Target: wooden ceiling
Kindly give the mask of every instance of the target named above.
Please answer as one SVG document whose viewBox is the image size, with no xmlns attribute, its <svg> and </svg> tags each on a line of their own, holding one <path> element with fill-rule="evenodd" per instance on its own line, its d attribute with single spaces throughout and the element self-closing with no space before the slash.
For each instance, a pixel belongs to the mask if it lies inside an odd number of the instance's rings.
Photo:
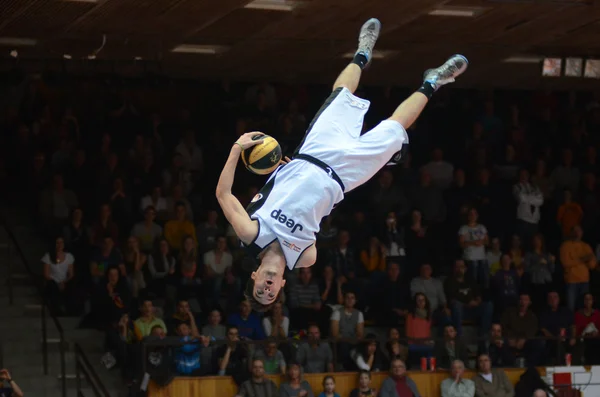
<svg viewBox="0 0 600 397">
<path fill-rule="evenodd" d="M 501 86 L 518 87 L 546 85 L 591 87 L 599 82 L 580 79 L 540 79 L 540 64 L 506 64 L 501 61 L 509 56 L 525 54 L 552 56 L 600 56 L 600 1 L 571 1 L 395 0 L 299 0 L 299 6 L 292 12 L 244 9 L 249 0 L 0 0 L 0 37 L 37 39 L 36 46 L 0 45 L 0 68 L 12 67 L 17 62 L 25 69 L 65 69 L 71 71 L 141 73 L 145 70 L 176 76 L 254 80 L 317 82 L 331 81 L 347 61 L 341 55 L 355 49 L 358 29 L 368 17 L 377 17 L 384 23 L 377 49 L 393 52 L 383 59 L 376 59 L 365 79 L 374 84 L 418 84 L 424 69 L 440 64 L 449 55 L 458 52 L 470 58 L 470 70 L 459 83 L 464 86 Z M 218 55 L 176 54 L 170 51 L 179 44 L 223 45 L 230 49 Z M 484 8 L 476 17 L 428 16 L 429 11 L 443 6 L 466 6 Z M 103 44 L 103 36 L 107 42 L 93 61 L 86 58 Z M 14 48 L 19 54 L 16 60 L 8 54 Z M 72 58 L 66 61 L 63 54 L 67 54 Z"/>
</svg>

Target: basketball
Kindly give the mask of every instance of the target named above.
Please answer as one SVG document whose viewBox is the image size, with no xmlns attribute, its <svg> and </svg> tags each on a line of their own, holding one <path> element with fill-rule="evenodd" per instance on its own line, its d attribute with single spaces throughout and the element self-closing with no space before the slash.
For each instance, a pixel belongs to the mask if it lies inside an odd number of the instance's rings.
<svg viewBox="0 0 600 397">
<path fill-rule="evenodd" d="M 270 136 L 266 135 L 255 135 L 252 140 L 264 139 L 262 142 L 250 148 L 243 150 L 241 157 L 246 168 L 251 172 L 258 175 L 266 175 L 274 171 L 280 164 L 282 157 L 282 150 L 277 140 Z"/>
</svg>

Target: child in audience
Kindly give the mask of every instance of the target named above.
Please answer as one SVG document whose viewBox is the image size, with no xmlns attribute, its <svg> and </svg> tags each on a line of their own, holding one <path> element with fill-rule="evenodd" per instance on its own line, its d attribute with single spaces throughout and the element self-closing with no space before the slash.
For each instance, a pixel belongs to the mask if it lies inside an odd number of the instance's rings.
<svg viewBox="0 0 600 397">
<path fill-rule="evenodd" d="M 323 378 L 323 385 L 324 391 L 319 394 L 318 397 L 340 397 L 340 395 L 339 394 L 335 392 L 335 382 L 334 377 L 329 375 Z"/>
</svg>

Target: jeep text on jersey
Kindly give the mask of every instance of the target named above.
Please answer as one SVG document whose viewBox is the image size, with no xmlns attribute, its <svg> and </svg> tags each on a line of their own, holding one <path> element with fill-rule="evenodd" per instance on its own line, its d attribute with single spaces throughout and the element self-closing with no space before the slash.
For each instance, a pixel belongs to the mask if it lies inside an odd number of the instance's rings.
<svg viewBox="0 0 600 397">
<path fill-rule="evenodd" d="M 291 233 L 295 233 L 296 229 L 297 230 L 303 231 L 303 227 L 301 224 L 297 224 L 293 219 L 283 214 L 281 209 L 277 209 L 279 210 L 273 210 L 270 214 L 272 218 L 277 220 L 282 224 L 291 229 Z"/>
</svg>

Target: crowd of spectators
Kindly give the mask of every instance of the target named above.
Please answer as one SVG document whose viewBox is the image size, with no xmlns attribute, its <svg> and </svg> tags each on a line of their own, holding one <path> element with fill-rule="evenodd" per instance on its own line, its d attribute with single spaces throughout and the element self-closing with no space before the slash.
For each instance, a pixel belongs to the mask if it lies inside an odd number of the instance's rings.
<svg viewBox="0 0 600 397">
<path fill-rule="evenodd" d="M 301 374 L 337 370 L 386 371 L 396 363 L 418 369 L 421 357 L 437 357 L 438 367 L 451 369 L 456 359 L 469 366 L 478 349 L 496 367 L 562 362 L 565 352 L 572 353 L 574 362 L 595 363 L 600 355 L 600 314 L 595 308 L 596 295 L 600 205 L 597 151 L 600 140 L 600 103 L 594 95 L 508 92 L 487 93 L 451 90 L 436 96 L 421 119 L 409 130 L 410 150 L 401 166 L 383 169 L 371 182 L 356 190 L 322 223 L 317 242 L 319 251 L 317 265 L 290 272 L 283 302 L 264 315 L 253 312 L 242 291 L 255 262 L 243 252 L 232 228 L 224 221 L 213 196 L 216 181 L 231 144 L 242 133 L 257 129 L 276 136 L 286 155 L 292 155 L 313 114 L 327 94 L 327 87 L 209 84 L 153 78 L 126 80 L 111 76 L 84 78 L 50 75 L 35 79 L 14 76 L 3 82 L 1 123 L 3 152 L 0 173 L 12 201 L 30 209 L 50 245 L 41 262 L 47 301 L 55 315 L 83 316 L 82 326 L 99 328 L 106 333 L 106 367 L 120 366 L 128 382 L 137 377 L 140 341 L 166 338 L 198 342 L 171 349 L 150 348 L 150 357 L 169 357 L 178 375 L 230 374 L 240 383 L 261 373 L 289 375 L 288 396 L 304 395 Z M 408 91 L 373 87 L 358 92 L 373 101 L 365 127 L 386 117 Z M 239 167 L 234 187 L 241 203 L 248 204 L 264 180 Z M 475 325 L 479 341 L 465 337 L 465 326 Z M 325 395 L 332 396 L 334 379 L 324 380 Z M 369 330 L 384 330 L 389 337 L 384 342 Z"/>
</svg>

